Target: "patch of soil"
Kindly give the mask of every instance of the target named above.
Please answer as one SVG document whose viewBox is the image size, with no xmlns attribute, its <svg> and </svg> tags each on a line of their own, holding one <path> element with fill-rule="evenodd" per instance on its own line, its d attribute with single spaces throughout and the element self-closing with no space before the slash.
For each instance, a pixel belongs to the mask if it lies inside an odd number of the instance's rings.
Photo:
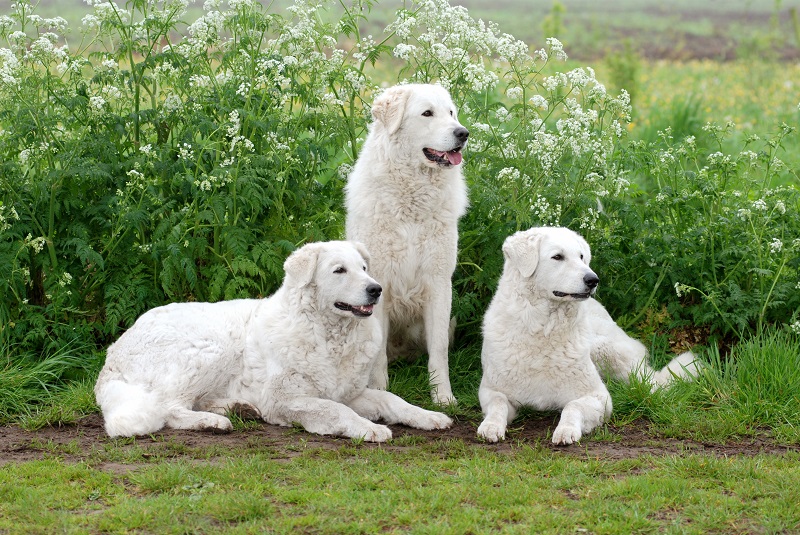
<svg viewBox="0 0 800 535">
<path fill-rule="evenodd" d="M 133 440 L 110 439 L 103 429 L 102 416 L 95 414 L 81 419 L 74 425 L 29 431 L 16 427 L 0 427 L 0 465 L 57 457 L 69 462 L 100 462 L 103 469 L 116 473 L 122 473 L 134 470 L 139 466 L 124 461 L 126 452 L 136 450 L 136 457 L 190 459 L 222 456 L 226 450 L 268 451 L 277 459 L 290 459 L 305 451 L 317 449 L 335 450 L 354 445 L 350 439 L 316 435 L 301 430 L 258 423 L 251 429 L 224 434 L 166 429 L 154 435 Z M 619 427 L 607 426 L 606 432 L 590 434 L 579 443 L 567 447 L 551 445 L 550 438 L 558 416 L 532 416 L 512 425 L 505 442 L 489 445 L 476 437 L 477 422 L 467 421 L 457 422 L 451 429 L 440 431 L 424 431 L 401 426 L 391 426 L 395 440 L 385 444 L 362 443 L 361 448 L 383 448 L 390 451 L 398 451 L 424 444 L 461 442 L 462 447 L 510 453 L 525 445 L 544 448 L 563 455 L 612 460 L 635 458 L 645 455 L 678 455 L 690 453 L 703 453 L 721 456 L 750 456 L 758 454 L 781 454 L 800 451 L 800 446 L 783 446 L 765 438 L 749 438 L 740 442 L 714 444 L 663 437 L 652 432 L 645 420 Z M 110 447 L 114 448 L 113 462 L 106 462 L 107 454 L 97 455 Z"/>
</svg>

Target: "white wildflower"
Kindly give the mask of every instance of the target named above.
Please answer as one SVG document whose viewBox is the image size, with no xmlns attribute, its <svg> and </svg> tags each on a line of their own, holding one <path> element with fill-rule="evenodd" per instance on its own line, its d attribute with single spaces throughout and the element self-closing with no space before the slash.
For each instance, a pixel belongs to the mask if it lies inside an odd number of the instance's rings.
<svg viewBox="0 0 800 535">
<path fill-rule="evenodd" d="M 165 99 L 162 106 L 164 111 L 167 113 L 177 113 L 183 108 L 183 104 L 182 99 L 177 95 L 171 92 Z"/>
<path fill-rule="evenodd" d="M 407 61 L 415 55 L 416 51 L 416 47 L 405 43 L 399 43 L 393 50 L 393 55 L 396 57 Z"/>
<path fill-rule="evenodd" d="M 692 288 L 685 284 L 678 282 L 677 281 L 674 285 L 675 290 L 678 297 L 682 297 L 684 294 L 688 294 L 691 290 Z"/>
<path fill-rule="evenodd" d="M 522 98 L 524 93 L 523 88 L 518 86 L 517 86 L 507 88 L 506 93 L 509 98 L 513 100 L 518 100 Z"/>
<path fill-rule="evenodd" d="M 529 101 L 534 108 L 544 111 L 548 109 L 549 105 L 547 100 L 544 96 L 540 95 L 536 95 L 529 99 Z"/>
<path fill-rule="evenodd" d="M 184 160 L 190 160 L 194 158 L 194 152 L 191 147 L 188 143 L 184 143 L 179 146 L 179 157 Z"/>
<path fill-rule="evenodd" d="M 781 240 L 775 237 L 769 245 L 771 253 L 776 254 L 774 253 L 779 253 L 782 249 L 783 248 L 783 244 Z"/>
<path fill-rule="evenodd" d="M 97 113 L 101 113 L 106 105 L 106 101 L 103 97 L 99 96 L 92 96 L 89 100 L 89 106 L 93 112 Z"/>
</svg>

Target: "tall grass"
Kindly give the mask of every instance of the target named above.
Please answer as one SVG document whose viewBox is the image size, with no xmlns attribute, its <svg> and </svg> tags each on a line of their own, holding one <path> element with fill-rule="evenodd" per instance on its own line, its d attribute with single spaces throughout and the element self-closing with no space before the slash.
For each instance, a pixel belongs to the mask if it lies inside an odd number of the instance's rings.
<svg viewBox="0 0 800 535">
<path fill-rule="evenodd" d="M 619 424 L 642 418 L 652 421 L 657 430 L 667 435 L 713 441 L 722 441 L 735 438 L 769 435 L 782 442 L 794 444 L 800 440 L 800 339 L 796 333 L 783 329 L 760 333 L 735 346 L 728 355 L 722 355 L 715 345 L 700 353 L 701 360 L 707 364 L 700 376 L 691 382 L 682 382 L 672 388 L 651 393 L 649 384 L 635 379 L 629 384 L 612 384 L 611 389 L 614 402 L 614 418 Z"/>
</svg>

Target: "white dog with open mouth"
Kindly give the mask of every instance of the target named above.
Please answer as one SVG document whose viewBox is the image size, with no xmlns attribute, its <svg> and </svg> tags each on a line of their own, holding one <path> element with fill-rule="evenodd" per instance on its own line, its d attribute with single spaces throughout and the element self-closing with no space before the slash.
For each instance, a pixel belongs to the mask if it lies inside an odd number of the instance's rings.
<svg viewBox="0 0 800 535">
<path fill-rule="evenodd" d="M 439 404 L 455 403 L 449 378 L 448 352 L 454 326 L 450 316 L 452 295 L 451 278 L 456 265 L 459 218 L 464 214 L 468 204 L 466 185 L 461 171 L 462 155 L 469 133 L 457 120 L 455 106 L 447 90 L 438 85 L 409 84 L 391 87 L 375 99 L 372 108 L 373 121 L 359 157 L 348 179 L 346 190 L 346 231 L 348 239 L 363 242 L 374 256 L 373 272 L 384 288 L 384 298 L 376 313 L 382 323 L 386 349 L 375 369 L 370 384 L 378 388 L 386 388 L 388 360 L 400 357 L 415 357 L 427 351 L 433 400 Z"/>
<path fill-rule="evenodd" d="M 574 443 L 609 417 L 612 410 L 611 398 L 600 374 L 625 381 L 633 371 L 649 378 L 656 387 L 666 385 L 675 377 L 688 378 L 697 374 L 699 365 L 692 354 L 687 352 L 675 358 L 662 370 L 654 371 L 648 365 L 646 347 L 619 328 L 602 305 L 592 298 L 600 279 L 589 267 L 591 255 L 589 245 L 580 235 L 566 228 L 534 228 L 511 235 L 503 245 L 505 265 L 495 296 L 484 318 L 484 341 L 482 351 L 483 374 L 478 396 L 485 418 L 478 428 L 478 435 L 491 442 L 504 439 L 507 426 L 514 418 L 519 407 L 526 406 L 539 410 L 562 410 L 560 420 L 552 436 L 552 443 L 565 445 Z"/>
<path fill-rule="evenodd" d="M 308 431 L 380 442 L 392 438 L 391 429 L 370 420 L 383 420 L 386 424 L 400 423 L 423 429 L 448 428 L 453 422 L 444 414 L 421 409 L 386 391 L 367 389 L 367 378 L 380 349 L 380 324 L 371 315 L 383 288 L 367 274 L 368 253 L 363 245 L 349 242 L 326 242 L 308 244 L 291 254 L 284 264 L 285 280 L 279 290 L 269 298 L 209 303 L 181 303 L 158 307 L 142 315 L 120 339 L 109 347 L 105 364 L 95 385 L 95 394 L 103 414 L 107 433 L 113 437 L 151 434 L 164 427 L 228 432 L 233 426 L 225 415 L 227 410 L 282 426 L 301 425 Z"/>
</svg>

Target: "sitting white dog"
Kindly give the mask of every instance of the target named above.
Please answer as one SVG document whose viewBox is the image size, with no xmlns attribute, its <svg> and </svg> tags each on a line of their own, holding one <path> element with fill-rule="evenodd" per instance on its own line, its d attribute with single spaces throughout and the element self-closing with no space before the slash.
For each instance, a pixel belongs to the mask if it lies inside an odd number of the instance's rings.
<svg viewBox="0 0 800 535">
<path fill-rule="evenodd" d="M 676 376 L 686 378 L 696 375 L 699 365 L 692 354 L 687 352 L 675 358 L 663 369 L 657 372 L 648 367 L 646 347 L 619 328 L 601 304 L 592 298 L 600 279 L 589 267 L 591 255 L 589 246 L 581 236 L 566 228 L 533 228 L 508 237 L 503 246 L 505 265 L 495 296 L 484 317 L 482 358 L 483 374 L 478 396 L 485 418 L 478 428 L 478 435 L 491 442 L 504 439 L 507 426 L 514 418 L 519 407 L 526 406 L 539 410 L 562 410 L 561 417 L 552 437 L 553 444 L 567 445 L 574 443 L 608 418 L 612 411 L 612 401 L 599 373 L 624 381 L 633 372 L 650 379 L 656 387 L 666 385 Z"/>
<path fill-rule="evenodd" d="M 453 424 L 445 414 L 421 409 L 386 391 L 366 388 L 371 369 L 383 348 L 379 322 L 371 315 L 383 288 L 367 274 L 368 253 L 362 244 L 347 242 L 311 243 L 294 252 L 284 263 L 285 279 L 279 290 L 269 298 L 209 303 L 180 303 L 159 307 L 143 314 L 127 332 L 108 349 L 106 362 L 94 389 L 104 417 L 107 434 L 113 437 L 151 434 L 165 427 L 226 432 L 233 428 L 226 411 L 263 418 L 268 423 L 289 426 L 299 422 L 307 431 L 379 442 L 392 438 L 390 428 L 372 422 L 379 419 L 388 424 L 400 423 L 423 429 L 442 429 Z"/>
</svg>

